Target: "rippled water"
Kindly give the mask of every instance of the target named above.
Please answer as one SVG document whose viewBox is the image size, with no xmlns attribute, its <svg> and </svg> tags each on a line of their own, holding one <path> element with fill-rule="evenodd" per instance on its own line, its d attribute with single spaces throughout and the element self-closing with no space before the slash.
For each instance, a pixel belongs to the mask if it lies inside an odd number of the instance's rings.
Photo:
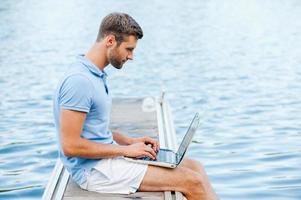
<svg viewBox="0 0 301 200">
<path fill-rule="evenodd" d="M 199 111 L 203 117 L 202 124 L 188 154 L 204 164 L 214 187 L 221 199 L 282 199 L 301 199 L 301 121 L 301 2 L 296 0 L 238 1 L 137 1 L 132 0 L 118 1 L 33 1 L 2 0 L 0 4 L 0 134 L 0 199 L 40 199 L 55 162 L 56 156 L 55 132 L 52 121 L 52 94 L 59 78 L 72 61 L 74 55 L 85 52 L 95 39 L 99 24 L 103 16 L 112 11 L 121 11 L 130 13 L 142 25 L 145 35 L 138 45 L 134 61 L 127 64 L 123 70 L 119 71 L 112 69 L 108 69 L 110 85 L 113 96 L 124 97 L 159 95 L 160 89 L 164 87 L 173 110 L 177 132 L 180 140 L 194 112 Z"/>
</svg>

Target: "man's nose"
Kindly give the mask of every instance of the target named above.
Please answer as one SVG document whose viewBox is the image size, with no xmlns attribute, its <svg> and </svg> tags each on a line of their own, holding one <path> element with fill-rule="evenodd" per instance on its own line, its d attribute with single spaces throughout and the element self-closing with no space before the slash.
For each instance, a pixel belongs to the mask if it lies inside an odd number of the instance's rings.
<svg viewBox="0 0 301 200">
<path fill-rule="evenodd" d="M 128 61 L 129 60 L 133 60 L 133 53 L 129 53 L 127 56 Z"/>
</svg>

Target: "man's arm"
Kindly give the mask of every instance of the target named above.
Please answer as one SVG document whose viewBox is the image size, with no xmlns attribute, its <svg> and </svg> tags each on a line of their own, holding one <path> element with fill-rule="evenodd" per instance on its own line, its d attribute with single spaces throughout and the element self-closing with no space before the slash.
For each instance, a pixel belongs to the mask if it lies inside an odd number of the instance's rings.
<svg viewBox="0 0 301 200">
<path fill-rule="evenodd" d="M 134 138 L 132 138 L 120 133 L 121 132 L 113 131 L 112 131 L 114 142 L 115 140 L 118 144 L 123 145 L 129 145 L 134 143 L 134 139 L 133 141 Z"/>
<path fill-rule="evenodd" d="M 147 145 L 150 144 L 155 152 L 158 152 L 160 147 L 159 146 L 159 142 L 156 140 L 152 138 L 147 136 L 136 138 L 129 137 L 119 132 L 115 131 L 113 131 L 113 138 L 118 144 L 123 145 L 130 145 L 136 143 L 142 142 Z"/>
<path fill-rule="evenodd" d="M 110 144 L 102 144 L 98 143 L 85 139 L 80 136 L 82 132 L 83 125 L 86 117 L 86 113 L 72 110 L 61 109 L 60 123 L 61 125 L 61 143 L 64 155 L 68 156 L 88 158 L 92 159 L 114 157 L 118 156 L 137 157 L 148 156 L 154 159 L 155 157 L 155 153 L 152 148 L 149 147 L 142 142 L 135 143 L 127 146 L 114 145 Z"/>
</svg>

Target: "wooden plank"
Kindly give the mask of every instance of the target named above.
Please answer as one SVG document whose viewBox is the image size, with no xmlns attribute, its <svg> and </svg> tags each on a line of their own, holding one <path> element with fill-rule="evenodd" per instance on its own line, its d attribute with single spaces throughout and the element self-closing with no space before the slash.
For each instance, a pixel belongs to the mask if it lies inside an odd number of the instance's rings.
<svg viewBox="0 0 301 200">
<path fill-rule="evenodd" d="M 143 124 L 143 122 L 151 122 L 155 127 L 157 126 L 156 115 L 156 111 L 149 112 L 145 112 L 142 107 L 143 99 L 133 99 L 129 98 L 127 99 L 113 99 L 112 113 L 111 116 L 111 123 L 115 123 L 117 122 L 120 124 L 126 123 L 133 124 L 133 122 L 137 123 L 138 124 Z"/>
<path fill-rule="evenodd" d="M 113 99 L 113 103 L 111 117 L 110 129 L 113 130 L 119 131 L 128 135 L 132 137 L 140 137 L 146 135 L 154 138 L 158 138 L 158 127 L 156 115 L 156 111 L 146 112 L 143 109 L 143 99 L 131 98 L 126 99 Z"/>
<path fill-rule="evenodd" d="M 70 180 L 68 184 L 65 192 L 64 199 L 73 198 L 77 197 L 80 198 L 85 198 L 98 199 L 109 198 L 116 199 L 114 198 L 123 199 L 129 199 L 133 198 L 134 199 L 138 199 L 142 198 L 143 199 L 147 198 L 152 199 L 150 198 L 162 199 L 163 195 L 162 192 L 139 192 L 132 194 L 126 195 L 120 194 L 100 193 L 95 192 L 87 191 L 80 189 L 80 187 L 71 180 Z"/>
<path fill-rule="evenodd" d="M 100 196 L 98 197 L 89 196 L 85 197 L 67 197 L 63 199 L 66 200 L 135 200 L 139 199 L 148 200 L 162 200 L 162 197 L 157 197 L 153 196 L 147 197 L 128 197 L 130 196 L 126 197 L 112 196 Z"/>
<path fill-rule="evenodd" d="M 153 138 L 158 138 L 157 131 L 157 129 L 156 128 L 150 129 L 139 128 L 135 129 L 128 129 L 125 127 L 118 126 L 114 127 L 111 127 L 111 130 L 114 131 L 118 131 L 122 133 L 126 133 L 128 135 L 132 137 L 140 137 L 145 135 L 149 136 Z"/>
</svg>

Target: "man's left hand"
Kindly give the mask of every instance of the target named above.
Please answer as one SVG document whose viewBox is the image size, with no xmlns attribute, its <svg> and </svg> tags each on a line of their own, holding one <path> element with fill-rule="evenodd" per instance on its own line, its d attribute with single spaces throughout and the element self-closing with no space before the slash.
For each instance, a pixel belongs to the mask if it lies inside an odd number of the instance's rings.
<svg viewBox="0 0 301 200">
<path fill-rule="evenodd" d="M 143 137 L 137 138 L 133 138 L 133 142 L 131 143 L 136 143 L 141 142 L 145 143 L 147 145 L 151 145 L 151 146 L 155 152 L 158 152 L 160 148 L 159 142 L 157 140 L 147 136 Z"/>
</svg>

